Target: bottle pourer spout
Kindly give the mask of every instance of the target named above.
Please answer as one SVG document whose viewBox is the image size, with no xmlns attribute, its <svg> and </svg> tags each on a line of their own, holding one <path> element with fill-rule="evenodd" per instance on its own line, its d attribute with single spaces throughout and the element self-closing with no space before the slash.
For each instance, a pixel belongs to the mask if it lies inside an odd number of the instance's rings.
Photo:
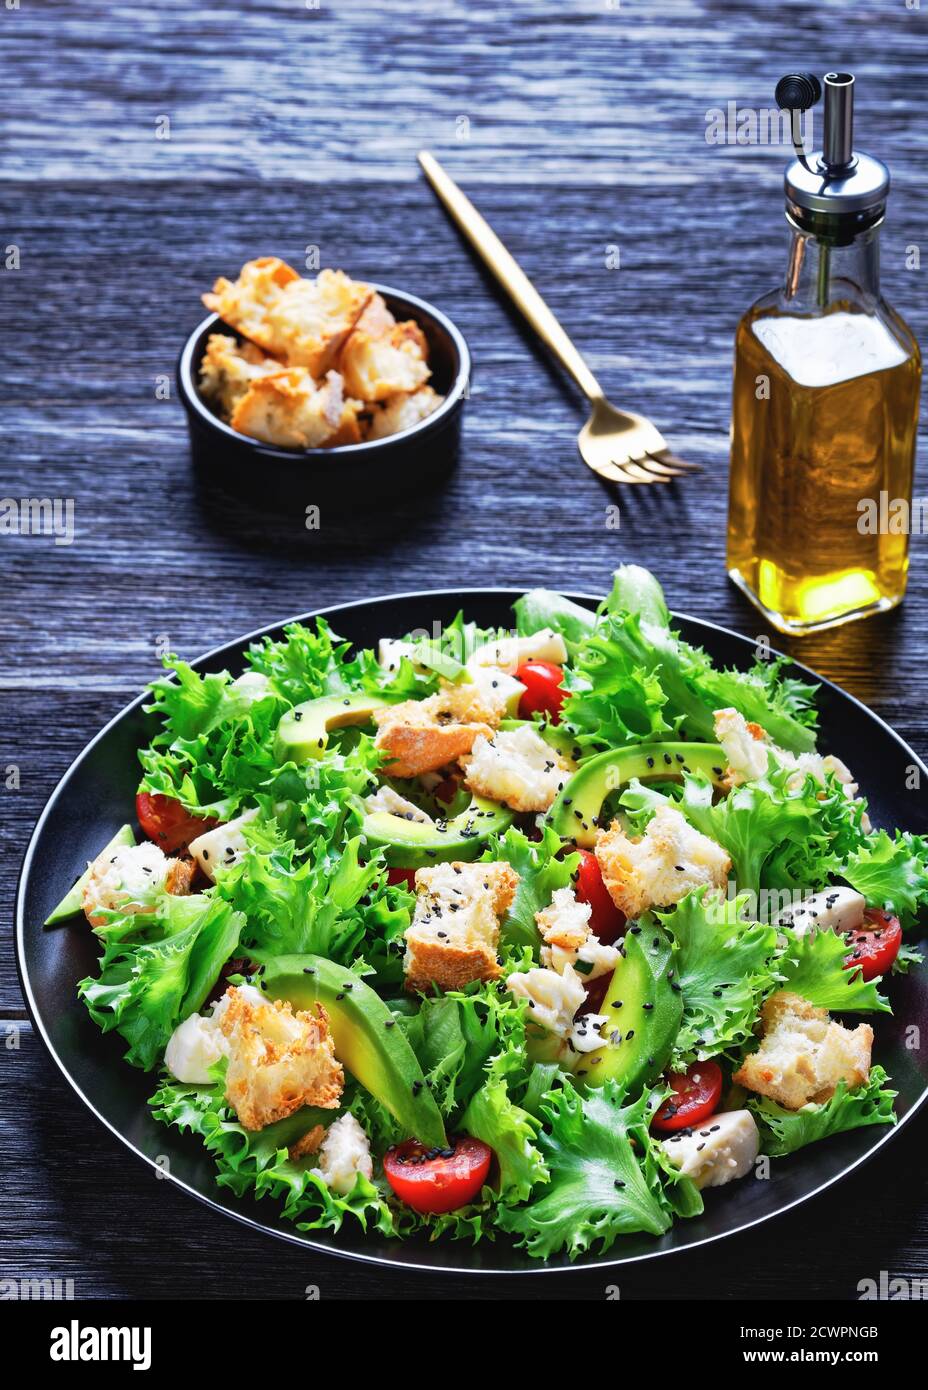
<svg viewBox="0 0 928 1390">
<path fill-rule="evenodd" d="M 853 110 L 854 76 L 846 72 L 830 72 L 824 76 L 824 133 L 822 159 L 829 173 L 846 170 L 853 161 Z"/>
</svg>

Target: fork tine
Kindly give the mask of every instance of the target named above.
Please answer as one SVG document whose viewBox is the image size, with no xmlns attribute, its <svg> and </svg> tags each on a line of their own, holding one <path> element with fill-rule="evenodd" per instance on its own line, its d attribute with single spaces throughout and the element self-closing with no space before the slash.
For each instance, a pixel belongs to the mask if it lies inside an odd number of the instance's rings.
<svg viewBox="0 0 928 1390">
<path fill-rule="evenodd" d="M 650 456 L 642 462 L 641 466 L 657 476 L 666 481 L 682 476 L 688 476 L 689 470 L 673 467 L 656 458 Z"/>
<path fill-rule="evenodd" d="M 634 475 L 637 481 L 652 484 L 656 483 L 663 484 L 670 482 L 672 475 L 666 475 L 656 470 L 652 471 L 649 467 L 650 460 L 646 459 L 641 461 L 631 460 L 623 465 L 625 471 Z"/>
<path fill-rule="evenodd" d="M 688 462 L 673 454 L 669 449 L 657 451 L 651 456 L 656 460 L 681 470 L 690 472 L 703 471 L 701 465 Z"/>
<path fill-rule="evenodd" d="M 643 484 L 652 480 L 634 476 L 627 472 L 623 468 L 612 462 L 593 462 L 586 460 L 589 467 L 605 480 L 616 483 Z"/>
</svg>

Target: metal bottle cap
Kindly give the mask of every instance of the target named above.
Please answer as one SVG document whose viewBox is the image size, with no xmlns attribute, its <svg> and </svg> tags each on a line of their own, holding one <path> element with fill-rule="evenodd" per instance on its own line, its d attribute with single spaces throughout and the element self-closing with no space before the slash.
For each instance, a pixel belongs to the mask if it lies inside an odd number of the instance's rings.
<svg viewBox="0 0 928 1390">
<path fill-rule="evenodd" d="M 890 186 L 889 170 L 883 161 L 853 150 L 853 101 L 854 79 L 850 73 L 830 72 L 824 78 L 825 110 L 823 148 L 805 160 L 797 158 L 787 168 L 784 181 L 787 200 L 798 209 L 838 216 L 880 209 L 885 204 Z"/>
</svg>

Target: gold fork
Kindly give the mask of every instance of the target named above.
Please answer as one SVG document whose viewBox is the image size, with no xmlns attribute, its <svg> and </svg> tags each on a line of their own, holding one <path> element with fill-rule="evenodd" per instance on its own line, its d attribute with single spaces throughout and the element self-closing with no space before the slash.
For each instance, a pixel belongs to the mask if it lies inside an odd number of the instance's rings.
<svg viewBox="0 0 928 1390">
<path fill-rule="evenodd" d="M 699 471 L 699 466 L 687 463 L 672 455 L 661 433 L 646 417 L 614 407 L 606 398 L 593 373 L 547 304 L 483 217 L 429 151 L 420 151 L 418 159 L 429 181 L 451 217 L 548 348 L 566 369 L 592 406 L 592 413 L 577 438 L 581 455 L 590 468 L 608 481 L 639 484 L 664 483 L 689 471 Z"/>
</svg>

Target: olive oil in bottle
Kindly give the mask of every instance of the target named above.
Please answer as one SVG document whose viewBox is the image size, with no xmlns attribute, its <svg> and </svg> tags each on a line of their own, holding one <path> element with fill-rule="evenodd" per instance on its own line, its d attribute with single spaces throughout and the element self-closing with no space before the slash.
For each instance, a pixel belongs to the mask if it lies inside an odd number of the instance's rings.
<svg viewBox="0 0 928 1390">
<path fill-rule="evenodd" d="M 877 161 L 852 151 L 850 99 L 853 79 L 847 74 L 826 75 L 825 153 L 792 163 L 786 174 L 787 214 L 793 237 L 785 287 L 761 298 L 743 317 L 736 334 L 727 565 L 731 577 L 780 631 L 802 634 L 895 606 L 905 594 L 909 536 L 903 527 L 885 525 L 887 503 L 911 500 L 921 369 L 919 348 L 910 330 L 879 294 L 878 240 L 888 189 L 888 171 Z"/>
</svg>

